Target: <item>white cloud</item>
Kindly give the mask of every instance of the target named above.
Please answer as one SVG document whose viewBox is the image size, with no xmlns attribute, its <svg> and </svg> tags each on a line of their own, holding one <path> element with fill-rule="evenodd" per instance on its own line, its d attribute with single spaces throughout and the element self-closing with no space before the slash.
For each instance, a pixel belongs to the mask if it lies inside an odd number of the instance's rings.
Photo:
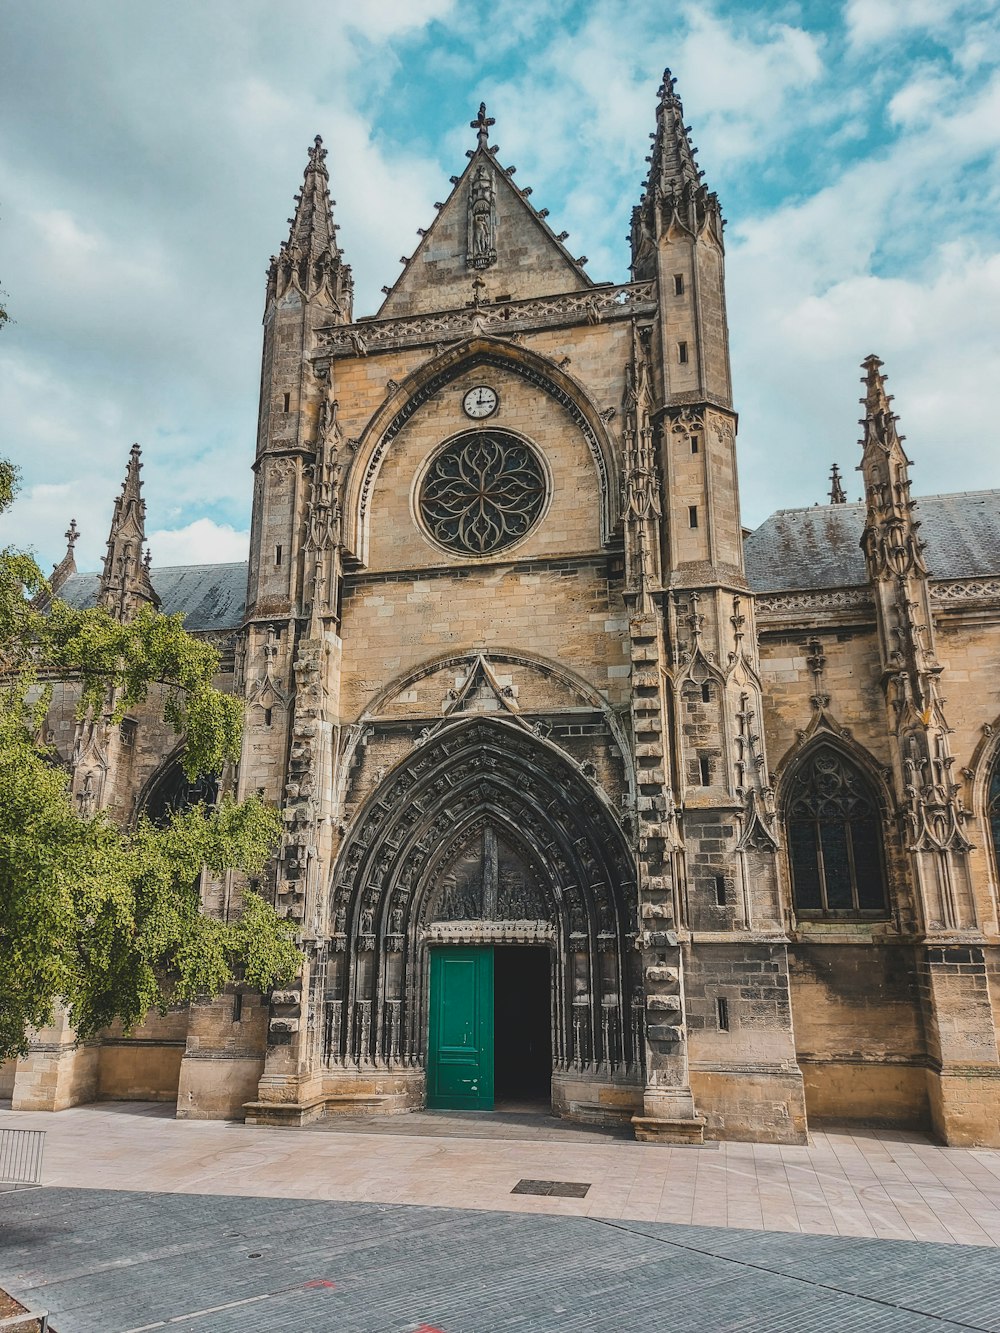
<svg viewBox="0 0 1000 1333">
<path fill-rule="evenodd" d="M 235 562 L 248 559 L 249 547 L 249 532 L 236 530 L 229 525 L 216 523 L 206 518 L 201 518 L 179 529 L 162 529 L 148 534 L 147 543 L 152 554 L 154 581 L 156 569 L 176 565 Z"/>
<path fill-rule="evenodd" d="M 496 119 L 500 158 L 534 194 L 597 280 L 626 277 L 628 212 L 640 194 L 662 65 L 673 67 L 710 185 L 721 190 L 728 215 L 729 304 L 747 519 L 756 522 L 775 504 L 820 498 L 829 460 L 852 463 L 859 359 L 872 349 L 884 356 L 925 489 L 947 485 L 950 463 L 961 486 L 998 481 L 980 444 L 1000 412 L 995 288 L 1000 208 L 1000 79 L 989 80 L 997 49 L 997 0 L 866 0 L 824 10 L 827 32 L 802 4 L 748 8 L 729 0 L 641 8 L 624 0 L 428 0 L 359 6 L 355 0 L 290 0 L 278 36 L 267 0 L 146 6 L 139 22 L 129 0 L 105 0 L 95 9 L 67 6 L 55 26 L 29 5 L 7 14 L 8 68 L 0 88 L 2 233 L 9 259 L 0 272 L 16 324 L 3 331 L 1 448 L 24 464 L 25 491 L 4 523 L 6 540 L 37 544 L 46 561 L 59 558 L 69 517 L 81 523 L 80 566 L 97 567 L 131 441 L 140 441 L 156 564 L 235 552 L 249 517 L 265 263 L 281 243 L 310 142 L 318 130 L 326 143 L 341 241 L 357 278 L 356 314 L 375 311 L 381 285 L 394 279 L 471 143 L 468 122 L 482 96 Z"/>
<path fill-rule="evenodd" d="M 889 118 L 892 123 L 907 128 L 914 128 L 929 123 L 950 94 L 954 93 L 956 87 L 955 80 L 945 76 L 937 69 L 925 67 L 919 70 L 890 100 L 888 107 Z"/>
<path fill-rule="evenodd" d="M 993 0 L 848 0 L 844 15 L 849 41 L 855 47 L 902 39 L 920 30 L 960 32 L 974 17 L 997 12 Z"/>
</svg>

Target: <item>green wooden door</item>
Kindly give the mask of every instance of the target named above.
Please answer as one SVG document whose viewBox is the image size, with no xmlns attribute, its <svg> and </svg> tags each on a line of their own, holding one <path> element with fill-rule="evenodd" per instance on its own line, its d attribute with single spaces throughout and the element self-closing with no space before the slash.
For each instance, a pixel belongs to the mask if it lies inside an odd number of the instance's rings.
<svg viewBox="0 0 1000 1333">
<path fill-rule="evenodd" d="M 490 1110 L 493 1106 L 494 1058 L 493 1039 L 493 947 L 435 949 L 431 951 L 428 1056 L 428 1107 L 444 1109 Z"/>
</svg>

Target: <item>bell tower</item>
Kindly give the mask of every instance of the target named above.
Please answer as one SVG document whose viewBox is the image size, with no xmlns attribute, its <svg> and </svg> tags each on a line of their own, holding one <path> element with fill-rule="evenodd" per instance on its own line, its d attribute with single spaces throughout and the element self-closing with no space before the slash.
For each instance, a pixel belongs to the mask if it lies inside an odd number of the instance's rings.
<svg viewBox="0 0 1000 1333">
<path fill-rule="evenodd" d="M 663 489 L 658 518 L 642 544 L 659 548 L 645 559 L 651 614 L 633 614 L 631 624 L 637 777 L 641 790 L 639 844 L 641 912 L 646 920 L 648 1008 L 674 1008 L 674 1023 L 647 1015 L 647 1083 L 639 1138 L 666 1139 L 682 1134 L 684 1117 L 705 1118 L 707 1132 L 785 1142 L 805 1140 L 804 1084 L 795 1057 L 788 987 L 787 941 L 779 882 L 777 833 L 763 737 L 761 683 L 752 598 L 744 573 L 725 297 L 723 222 L 718 197 L 705 184 L 669 69 L 659 92 L 648 179 L 632 220 L 632 269 L 635 281 L 653 283 L 658 310 L 644 336 L 649 364 L 645 396 L 655 469 Z M 635 711 L 654 682 L 647 658 L 655 645 L 662 712 L 662 743 L 653 721 Z M 655 752 L 662 791 L 643 781 L 642 767 Z M 651 802 L 656 818 L 642 811 Z"/>
</svg>

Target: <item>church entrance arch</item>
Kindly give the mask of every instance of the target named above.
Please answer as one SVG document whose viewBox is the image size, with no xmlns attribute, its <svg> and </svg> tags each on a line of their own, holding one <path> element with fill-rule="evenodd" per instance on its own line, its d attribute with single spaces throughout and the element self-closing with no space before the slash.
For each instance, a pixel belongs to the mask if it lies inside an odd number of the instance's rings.
<svg viewBox="0 0 1000 1333">
<path fill-rule="evenodd" d="M 502 1093 L 515 1098 L 542 1087 L 546 1073 L 620 1082 L 640 1079 L 643 1053 L 641 988 L 637 949 L 635 863 L 617 821 L 602 796 L 562 752 L 519 722 L 479 717 L 441 728 L 392 771 L 362 807 L 337 859 L 332 890 L 332 948 L 326 978 L 324 1050 L 327 1069 L 423 1070 L 436 1031 L 432 979 L 450 956 L 457 978 L 459 951 L 491 950 L 489 1002 L 495 1023 L 492 1054 Z M 467 986 L 476 986 L 471 965 L 464 969 Z"/>
</svg>

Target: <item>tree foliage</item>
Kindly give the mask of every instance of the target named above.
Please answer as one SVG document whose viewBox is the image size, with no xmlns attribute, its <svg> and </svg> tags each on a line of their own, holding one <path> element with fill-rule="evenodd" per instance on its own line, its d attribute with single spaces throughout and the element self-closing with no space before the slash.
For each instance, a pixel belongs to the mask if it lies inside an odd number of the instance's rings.
<svg viewBox="0 0 1000 1333">
<path fill-rule="evenodd" d="M 166 617 L 147 609 L 124 625 L 102 608 L 78 610 L 56 600 L 44 615 L 30 601 L 47 584 L 32 556 L 9 548 L 0 552 L 0 1058 L 25 1049 L 27 1032 L 50 1021 L 57 1001 L 65 1004 L 78 1035 L 91 1036 L 117 1019 L 129 1028 L 152 1007 L 218 992 L 235 977 L 262 989 L 289 981 L 299 968 L 292 927 L 253 889 L 244 889 L 242 915 L 228 922 L 201 914 L 198 885 L 203 865 L 213 875 L 260 873 L 280 834 L 280 815 L 256 798 L 178 813 L 162 828 L 141 817 L 131 829 L 121 829 L 102 813 L 83 819 L 72 806 L 68 773 L 38 737 L 48 704 L 47 680 L 54 677 L 80 682 L 79 716 L 113 726 L 161 686 L 165 718 L 185 739 L 183 762 L 188 777 L 215 772 L 238 757 L 242 717 L 241 702 L 212 688 L 219 655 L 184 632 L 180 616 Z M 16 470 L 0 459 L 0 512 L 7 507 L 16 487 Z"/>
</svg>

